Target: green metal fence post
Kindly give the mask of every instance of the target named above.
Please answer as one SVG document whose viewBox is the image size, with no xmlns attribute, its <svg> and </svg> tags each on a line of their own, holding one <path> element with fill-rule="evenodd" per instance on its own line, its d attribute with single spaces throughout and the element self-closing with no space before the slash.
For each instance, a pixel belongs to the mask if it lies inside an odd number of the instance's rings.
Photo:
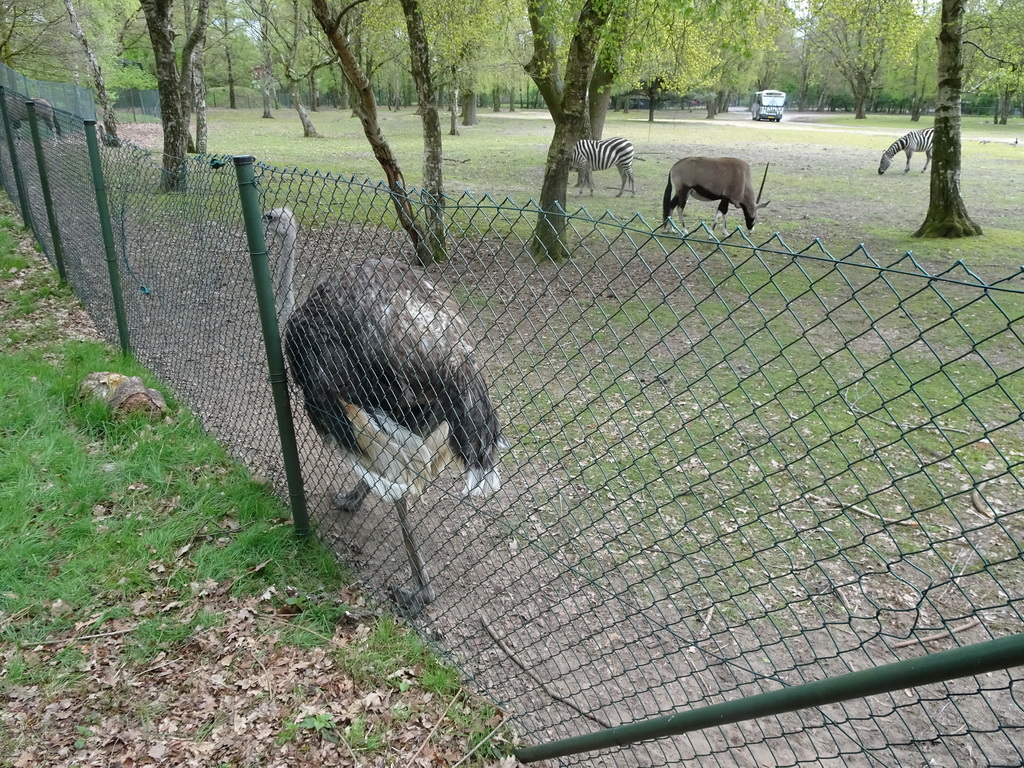
<svg viewBox="0 0 1024 768">
<path fill-rule="evenodd" d="M 708 727 L 716 726 L 900 690 L 1024 665 L 1024 633 L 924 656 L 723 703 L 522 749 L 515 753 L 517 760 L 527 763 L 680 734 Z"/>
<path fill-rule="evenodd" d="M 61 283 L 67 283 L 67 277 L 64 262 L 58 222 L 56 216 L 49 181 L 45 156 L 43 149 L 35 102 L 28 100 L 26 104 L 31 133 L 35 150 L 38 171 L 49 227 L 54 259 Z"/>
<path fill-rule="evenodd" d="M 130 354 L 130 342 L 115 244 L 110 217 L 95 120 L 85 120 L 84 124 L 99 218 L 110 282 L 121 349 L 124 354 Z"/>
<path fill-rule="evenodd" d="M 5 136 L 8 142 L 8 146 L 10 149 L 13 131 L 9 121 L 6 109 L 0 106 L 0 122 L 3 126 Z M 0 161 L 0 182 L 10 198 L 11 184 L 8 177 L 8 172 L 6 166 Z M 5 104 L 6 100 L 4 86 L 0 84 L 0 102 Z M 0 74 L 3 74 L 3 67 L 0 65 Z"/>
<path fill-rule="evenodd" d="M 235 165 L 247 238 L 268 365 L 269 379 L 272 389 L 289 493 L 289 499 L 294 525 L 298 533 L 305 535 L 311 531 L 292 415 L 273 289 L 258 193 L 256 189 L 252 156 L 237 156 L 232 159 Z"/>
<path fill-rule="evenodd" d="M 12 170 L 20 204 L 22 220 L 27 227 L 32 228 L 31 211 L 27 191 L 21 170 L 15 139 L 15 135 L 10 118 L 5 89 L 0 85 L 0 111 L 6 131 L 7 141 Z"/>
</svg>

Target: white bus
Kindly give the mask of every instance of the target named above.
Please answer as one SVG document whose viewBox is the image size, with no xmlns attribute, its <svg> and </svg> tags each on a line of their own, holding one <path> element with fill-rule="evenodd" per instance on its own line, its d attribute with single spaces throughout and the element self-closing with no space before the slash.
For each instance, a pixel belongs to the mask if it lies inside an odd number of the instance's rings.
<svg viewBox="0 0 1024 768">
<path fill-rule="evenodd" d="M 752 119 L 756 121 L 761 120 L 780 122 L 783 115 L 786 98 L 786 92 L 774 90 L 765 90 L 754 93 L 751 109 Z"/>
</svg>

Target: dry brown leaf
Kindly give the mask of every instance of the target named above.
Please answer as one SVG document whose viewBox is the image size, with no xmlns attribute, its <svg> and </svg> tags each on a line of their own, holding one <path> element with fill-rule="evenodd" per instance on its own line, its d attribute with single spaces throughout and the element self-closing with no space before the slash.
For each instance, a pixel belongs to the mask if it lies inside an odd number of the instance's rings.
<svg viewBox="0 0 1024 768">
<path fill-rule="evenodd" d="M 378 712 L 383 710 L 383 704 L 384 698 L 380 693 L 375 691 L 368 694 L 362 699 L 361 704 L 364 710 L 374 712 Z"/>
<path fill-rule="evenodd" d="M 164 758 L 168 752 L 167 748 L 164 744 L 160 743 L 150 747 L 147 753 L 150 757 L 156 760 L 160 760 Z"/>
</svg>

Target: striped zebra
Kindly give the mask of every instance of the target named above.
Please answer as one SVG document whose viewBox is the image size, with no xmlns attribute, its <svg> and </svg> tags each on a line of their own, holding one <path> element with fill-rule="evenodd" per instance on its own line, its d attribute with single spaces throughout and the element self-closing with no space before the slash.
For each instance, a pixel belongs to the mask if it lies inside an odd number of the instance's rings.
<svg viewBox="0 0 1024 768">
<path fill-rule="evenodd" d="M 926 161 L 921 173 L 927 169 L 931 160 L 933 144 L 933 128 L 912 131 L 903 136 L 893 143 L 882 155 L 878 171 L 881 176 L 891 166 L 892 158 L 900 151 L 905 151 L 907 160 L 904 173 L 909 172 L 911 157 L 915 151 L 924 151 L 926 155 Z"/>
<path fill-rule="evenodd" d="M 570 161 L 570 170 L 579 171 L 577 186 L 582 196 L 584 180 L 593 196 L 594 189 L 592 171 L 606 170 L 614 166 L 618 168 L 621 179 L 621 187 L 616 197 L 621 196 L 628 180 L 632 194 L 635 196 L 635 181 L 632 167 L 635 151 L 633 146 L 626 138 L 614 137 L 609 139 L 593 140 L 584 139 L 577 142 L 573 150 Z"/>
</svg>

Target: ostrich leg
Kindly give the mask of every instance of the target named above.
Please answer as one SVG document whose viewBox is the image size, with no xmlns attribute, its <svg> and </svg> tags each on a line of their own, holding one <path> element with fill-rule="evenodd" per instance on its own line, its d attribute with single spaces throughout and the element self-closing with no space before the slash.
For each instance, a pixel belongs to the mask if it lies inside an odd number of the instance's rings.
<svg viewBox="0 0 1024 768">
<path fill-rule="evenodd" d="M 408 554 L 413 578 L 417 586 L 414 591 L 400 586 L 394 590 L 394 596 L 400 607 L 410 615 L 414 616 L 420 613 L 424 607 L 436 599 L 436 591 L 430 583 L 430 579 L 425 561 L 414 540 L 412 530 L 407 516 L 409 505 L 408 499 L 404 497 L 394 502 L 398 515 L 404 544 Z"/>
</svg>

